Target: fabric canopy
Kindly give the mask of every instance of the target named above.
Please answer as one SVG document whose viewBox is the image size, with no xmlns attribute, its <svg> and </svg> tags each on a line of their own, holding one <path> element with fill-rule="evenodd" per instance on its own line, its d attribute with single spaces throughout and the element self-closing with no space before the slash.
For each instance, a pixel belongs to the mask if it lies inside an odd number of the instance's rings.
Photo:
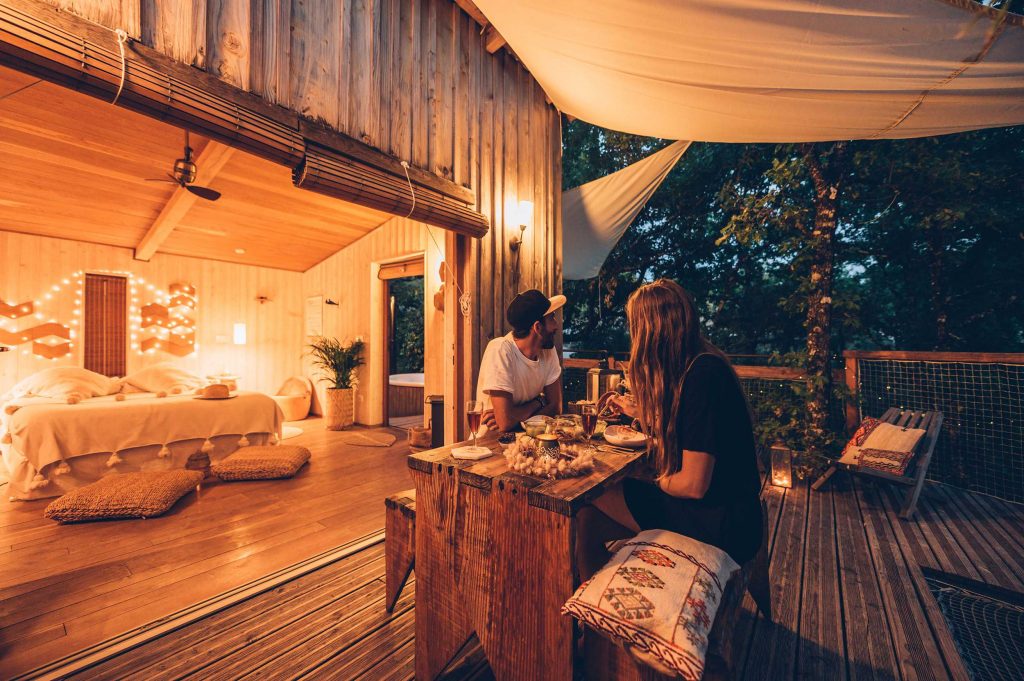
<svg viewBox="0 0 1024 681">
<path fill-rule="evenodd" d="M 997 24 L 998 11 L 965 0 L 473 0 L 563 112 L 605 128 L 661 138 L 724 142 L 790 142 L 919 137 L 1024 123 L 1024 17 L 1009 13 Z"/>
<path fill-rule="evenodd" d="M 679 141 L 621 170 L 562 193 L 563 249 L 563 278 L 569 280 L 596 277 L 606 258 L 640 211 L 690 145 L 688 141 Z"/>
</svg>

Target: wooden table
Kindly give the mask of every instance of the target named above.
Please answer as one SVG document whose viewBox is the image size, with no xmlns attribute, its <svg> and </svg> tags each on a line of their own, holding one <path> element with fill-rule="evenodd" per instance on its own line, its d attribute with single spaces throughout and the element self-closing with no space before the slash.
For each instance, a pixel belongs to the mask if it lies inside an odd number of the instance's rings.
<svg viewBox="0 0 1024 681">
<path fill-rule="evenodd" d="M 546 480 L 509 471 L 494 436 L 480 439 L 497 454 L 478 462 L 454 460 L 450 455 L 452 445 L 410 455 L 408 462 L 416 488 L 416 679 L 436 679 L 475 632 L 497 680 L 546 679 L 572 681 L 574 669 L 572 618 L 560 615 L 561 605 L 570 597 L 579 581 L 573 550 L 578 510 L 637 467 L 642 452 L 621 453 L 598 451 L 594 471 L 586 477 Z"/>
</svg>

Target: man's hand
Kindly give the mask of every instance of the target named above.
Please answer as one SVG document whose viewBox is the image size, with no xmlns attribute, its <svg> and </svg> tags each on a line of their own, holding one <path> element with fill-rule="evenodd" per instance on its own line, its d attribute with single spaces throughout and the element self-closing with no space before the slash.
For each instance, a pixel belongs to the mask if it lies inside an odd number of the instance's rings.
<svg viewBox="0 0 1024 681">
<path fill-rule="evenodd" d="M 494 409 L 487 409 L 482 412 L 481 421 L 490 431 L 496 431 L 499 429 L 494 413 Z"/>
</svg>

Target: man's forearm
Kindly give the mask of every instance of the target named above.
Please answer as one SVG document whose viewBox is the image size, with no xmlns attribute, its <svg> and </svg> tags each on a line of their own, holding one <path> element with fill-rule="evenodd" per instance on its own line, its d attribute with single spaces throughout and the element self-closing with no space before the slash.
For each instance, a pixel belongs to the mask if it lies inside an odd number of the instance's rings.
<svg viewBox="0 0 1024 681">
<path fill-rule="evenodd" d="M 538 401 L 532 400 L 521 405 L 514 405 L 509 407 L 506 414 L 500 413 L 497 409 L 495 412 L 495 420 L 500 431 L 506 432 L 512 430 L 521 422 L 526 420 L 532 416 L 538 414 L 549 415 L 546 410 L 554 405 L 548 405 L 543 409 L 539 409 Z M 507 418 L 507 422 L 502 422 Z"/>
</svg>

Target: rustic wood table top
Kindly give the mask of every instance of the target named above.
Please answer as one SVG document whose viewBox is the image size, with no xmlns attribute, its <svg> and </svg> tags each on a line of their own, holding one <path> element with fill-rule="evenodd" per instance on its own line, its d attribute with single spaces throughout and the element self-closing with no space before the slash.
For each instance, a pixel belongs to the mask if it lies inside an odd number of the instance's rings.
<svg viewBox="0 0 1024 681">
<path fill-rule="evenodd" d="M 409 455 L 408 462 L 416 487 L 415 564 L 416 581 L 416 679 L 437 679 L 475 633 L 497 679 L 546 679 L 571 681 L 579 670 L 579 661 L 573 653 L 574 620 L 559 611 L 580 581 L 575 559 L 576 514 L 581 508 L 638 467 L 643 451 L 597 450 L 594 470 L 587 476 L 549 480 L 510 471 L 495 436 L 491 435 L 479 440 L 496 454 L 480 461 L 456 460 L 450 454 L 455 445 Z"/>
<path fill-rule="evenodd" d="M 469 444 L 465 442 L 412 454 L 407 463 L 412 470 L 430 473 L 458 469 L 460 483 L 483 489 L 489 489 L 497 482 L 513 482 L 528 490 L 529 505 L 571 517 L 582 507 L 601 495 L 605 490 L 633 472 L 638 466 L 644 450 L 629 450 L 607 446 L 601 441 L 595 440 L 595 467 L 590 474 L 573 478 L 547 479 L 515 472 L 509 469 L 495 434 L 491 433 L 479 439 L 478 445 L 489 447 L 494 455 L 479 461 L 460 460 L 451 457 L 453 448 Z"/>
</svg>

